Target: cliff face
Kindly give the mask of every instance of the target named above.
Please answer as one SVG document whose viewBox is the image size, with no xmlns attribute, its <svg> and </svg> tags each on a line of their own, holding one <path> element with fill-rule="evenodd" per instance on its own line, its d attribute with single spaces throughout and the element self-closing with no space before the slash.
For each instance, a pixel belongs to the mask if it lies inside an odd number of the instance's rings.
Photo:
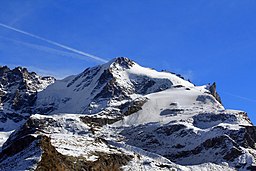
<svg viewBox="0 0 256 171">
<path fill-rule="evenodd" d="M 1 123 L 0 135 L 3 144 L 0 154 L 0 170 L 132 170 L 255 170 L 256 158 L 256 130 L 245 112 L 225 109 L 216 90 L 216 84 L 209 86 L 196 86 L 177 75 L 167 72 L 159 72 L 139 65 L 127 58 L 119 57 L 105 64 L 87 69 L 80 74 L 55 81 L 50 77 L 41 77 L 22 68 L 16 68 L 12 70 L 7 67 L 0 68 L 1 82 Z"/>
<path fill-rule="evenodd" d="M 27 68 L 18 67 L 11 70 L 6 66 L 2 67 L 0 67 L 0 100 L 2 109 L 6 111 L 18 111 L 21 113 L 31 113 L 30 109 L 29 108 L 33 106 L 36 100 L 37 92 L 38 92 L 44 89 L 50 84 L 54 83 L 54 78 L 52 77 L 41 77 L 37 75 L 37 74 L 33 72 L 28 72 Z"/>
<path fill-rule="evenodd" d="M 28 72 L 27 68 L 18 67 L 11 69 L 6 66 L 2 66 L 4 67 L 0 67 L 0 131 L 2 131 L 0 141 L 0 147 L 2 145 L 10 133 L 24 123 L 33 112 L 35 102 L 37 98 L 37 93 L 45 89 L 50 84 L 54 83 L 55 79 L 52 77 L 42 77 L 33 72 Z"/>
<path fill-rule="evenodd" d="M 222 104 L 221 99 L 219 95 L 216 90 L 216 83 L 214 82 L 209 88 L 210 93 L 214 96 L 217 101 Z"/>
</svg>

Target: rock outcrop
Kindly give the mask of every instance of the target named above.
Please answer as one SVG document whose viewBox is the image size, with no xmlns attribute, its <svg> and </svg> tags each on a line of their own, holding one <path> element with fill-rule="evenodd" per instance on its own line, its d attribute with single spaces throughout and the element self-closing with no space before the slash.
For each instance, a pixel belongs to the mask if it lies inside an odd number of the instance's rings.
<svg viewBox="0 0 256 171">
<path fill-rule="evenodd" d="M 221 98 L 220 97 L 218 93 L 217 92 L 216 87 L 216 83 L 214 82 L 213 84 L 209 86 L 209 90 L 211 94 L 215 97 L 216 100 L 222 104 Z"/>
</svg>

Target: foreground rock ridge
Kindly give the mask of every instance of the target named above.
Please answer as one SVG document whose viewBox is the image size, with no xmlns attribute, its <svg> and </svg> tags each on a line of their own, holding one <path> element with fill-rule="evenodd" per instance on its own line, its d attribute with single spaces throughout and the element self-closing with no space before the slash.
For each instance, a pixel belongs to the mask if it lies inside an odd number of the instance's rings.
<svg viewBox="0 0 256 171">
<path fill-rule="evenodd" d="M 225 171 L 232 170 L 256 170 L 256 128 L 251 122 L 246 113 L 242 111 L 225 109 L 216 90 L 216 82 L 211 85 L 196 86 L 177 74 L 165 71 L 158 71 L 140 66 L 129 58 L 118 57 L 105 64 L 85 69 L 82 73 L 58 81 L 52 77 L 42 77 L 21 67 L 11 69 L 6 66 L 0 67 L 0 170 L 6 171 L 27 170 L 55 170 L 59 171 L 68 170 L 114 171 L 125 170 L 143 170 L 147 171 L 166 170 L 194 171 L 207 170 Z"/>
</svg>

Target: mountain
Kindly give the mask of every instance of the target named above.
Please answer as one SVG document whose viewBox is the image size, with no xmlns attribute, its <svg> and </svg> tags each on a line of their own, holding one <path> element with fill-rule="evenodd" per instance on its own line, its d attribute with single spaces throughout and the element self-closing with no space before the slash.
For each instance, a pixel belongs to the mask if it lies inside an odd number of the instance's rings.
<svg viewBox="0 0 256 171">
<path fill-rule="evenodd" d="M 12 70 L 7 67 L 0 67 L 1 83 L 1 109 L 0 120 L 1 124 L 0 135 L 2 147 L 0 154 L 0 170 L 133 170 L 231 170 L 256 170 L 256 129 L 244 111 L 226 110 L 222 104 L 221 99 L 216 90 L 216 84 L 200 86 L 196 86 L 177 74 L 165 71 L 160 72 L 152 69 L 143 67 L 128 58 L 120 57 L 112 60 L 105 64 L 94 67 L 88 68 L 78 75 L 70 76 L 62 80 L 56 80 L 51 77 L 41 77 L 33 72 L 29 72 L 24 68 L 19 67 Z"/>
<path fill-rule="evenodd" d="M 120 112 L 120 105 L 128 102 L 133 101 L 137 98 L 142 98 L 146 95 L 154 92 L 158 92 L 169 88 L 172 86 L 182 85 L 187 86 L 192 86 L 192 84 L 182 79 L 175 75 L 167 73 L 160 73 L 148 68 L 144 68 L 127 58 L 117 58 L 102 66 L 98 66 L 91 68 L 87 68 L 85 71 L 78 75 L 69 77 L 63 80 L 58 81 L 50 86 L 44 92 L 39 93 L 39 97 L 37 102 L 38 110 L 45 110 L 47 105 L 47 110 L 43 113 L 79 113 L 94 114 L 100 112 L 110 113 L 113 112 L 115 116 L 117 112 Z"/>
<path fill-rule="evenodd" d="M 11 69 L 6 66 L 2 66 L 4 67 L 0 67 L 0 132 L 0 147 L 2 145 L 11 132 L 25 122 L 30 116 L 32 114 L 33 106 L 37 98 L 37 94 L 55 81 L 54 77 L 43 77 L 39 76 L 34 72 L 28 72 L 27 68 L 18 67 Z"/>
</svg>

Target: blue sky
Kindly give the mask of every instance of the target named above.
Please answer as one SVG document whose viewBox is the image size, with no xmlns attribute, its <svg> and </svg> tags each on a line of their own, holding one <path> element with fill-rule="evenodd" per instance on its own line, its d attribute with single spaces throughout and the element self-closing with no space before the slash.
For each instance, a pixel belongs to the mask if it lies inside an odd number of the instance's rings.
<svg viewBox="0 0 256 171">
<path fill-rule="evenodd" d="M 242 109 L 248 112 L 252 121 L 256 123 L 255 109 L 256 103 L 255 79 L 256 67 L 256 38 L 256 0 L 228 0 L 216 1 L 194 0 L 131 0 L 127 1 L 123 0 L 78 0 L 74 1 L 66 0 L 53 1 L 47 0 L 26 0 L 22 1 L 16 0 L 0 0 L 0 23 L 5 24 L 62 44 L 103 58 L 107 60 L 119 56 L 126 56 L 134 60 L 139 64 L 160 70 L 164 69 L 179 73 L 190 79 L 198 85 L 216 82 L 225 107 L 235 109 Z M 100 64 L 100 61 L 74 54 L 64 49 L 5 28 L 0 27 L 0 65 L 7 65 L 11 67 L 21 65 L 45 75 L 53 75 L 59 78 L 72 74 L 76 74 L 88 67 Z"/>
</svg>

